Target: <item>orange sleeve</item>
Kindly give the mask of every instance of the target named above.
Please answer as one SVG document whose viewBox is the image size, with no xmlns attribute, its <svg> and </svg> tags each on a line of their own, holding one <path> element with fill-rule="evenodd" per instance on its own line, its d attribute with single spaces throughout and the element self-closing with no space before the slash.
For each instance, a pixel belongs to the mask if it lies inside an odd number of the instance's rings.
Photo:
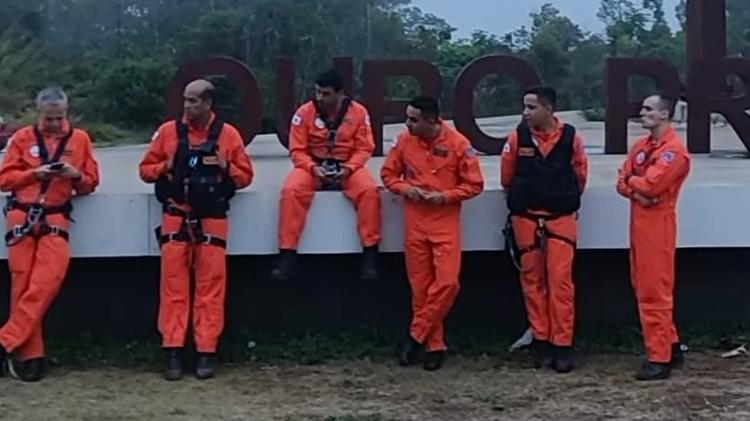
<svg viewBox="0 0 750 421">
<path fill-rule="evenodd" d="M 144 182 L 151 183 L 155 182 L 159 177 L 167 172 L 169 156 L 165 149 L 165 126 L 161 126 L 154 135 L 146 153 L 139 165 L 139 171 L 140 177 Z"/>
<path fill-rule="evenodd" d="M 254 177 L 254 169 L 249 155 L 245 149 L 242 137 L 238 131 L 232 127 L 227 138 L 227 157 L 228 171 L 236 186 L 239 189 L 249 186 L 252 182 Z"/>
<path fill-rule="evenodd" d="M 501 185 L 506 191 L 512 185 L 516 170 L 517 154 L 517 146 L 518 142 L 517 133 L 514 129 L 509 135 L 503 149 L 501 156 Z"/>
<path fill-rule="evenodd" d="M 655 163 L 648 168 L 643 176 L 634 176 L 629 178 L 628 182 L 628 186 L 637 192 L 649 198 L 653 198 L 657 197 L 663 193 L 679 179 L 689 172 L 690 166 L 690 161 L 688 155 L 681 151 L 674 148 L 662 151 Z"/>
<path fill-rule="evenodd" d="M 33 172 L 34 168 L 28 168 L 28 166 L 23 160 L 23 150 L 25 142 L 22 141 L 23 133 L 17 133 L 10 139 L 6 149 L 6 153 L 0 171 L 0 189 L 4 192 L 10 192 L 32 184 L 38 180 Z"/>
<path fill-rule="evenodd" d="M 373 134 L 369 115 L 366 109 L 362 108 L 357 117 L 359 121 L 357 130 L 354 136 L 354 152 L 348 161 L 344 164 L 354 172 L 364 167 L 368 160 L 372 155 L 375 149 Z"/>
<path fill-rule="evenodd" d="M 574 153 L 572 163 L 579 184 L 579 188 L 582 194 L 587 186 L 588 172 L 588 158 L 585 152 L 584 142 L 583 139 L 580 135 L 576 135 L 574 142 Z"/>
<path fill-rule="evenodd" d="M 295 167 L 303 169 L 310 173 L 312 169 L 316 164 L 308 150 L 308 125 L 312 123 L 306 120 L 312 117 L 302 114 L 303 108 L 300 108 L 294 116 L 291 123 L 290 130 L 290 155 Z"/>
<path fill-rule="evenodd" d="M 618 172 L 618 177 L 616 189 L 619 194 L 624 197 L 629 199 L 633 199 L 633 189 L 628 186 L 628 180 L 632 174 L 633 170 L 632 163 L 632 150 L 626 158 Z"/>
<path fill-rule="evenodd" d="M 385 187 L 394 194 L 403 195 L 410 186 L 403 178 L 404 169 L 403 164 L 401 142 L 400 135 L 395 145 L 390 150 L 386 157 L 385 161 L 381 168 L 381 178 Z"/>
<path fill-rule="evenodd" d="M 75 181 L 74 186 L 77 195 L 84 195 L 92 193 L 98 186 L 100 182 L 99 165 L 94 155 L 92 142 L 90 136 L 86 135 L 83 150 L 83 161 L 82 166 L 79 170 L 81 174 L 81 179 Z"/>
<path fill-rule="evenodd" d="M 446 203 L 454 203 L 470 199 L 478 195 L 483 191 L 484 185 L 484 180 L 480 163 L 475 151 L 467 139 L 461 145 L 463 150 L 458 158 L 459 162 L 458 168 L 459 174 L 459 182 L 457 186 L 444 192 L 445 199 Z"/>
</svg>

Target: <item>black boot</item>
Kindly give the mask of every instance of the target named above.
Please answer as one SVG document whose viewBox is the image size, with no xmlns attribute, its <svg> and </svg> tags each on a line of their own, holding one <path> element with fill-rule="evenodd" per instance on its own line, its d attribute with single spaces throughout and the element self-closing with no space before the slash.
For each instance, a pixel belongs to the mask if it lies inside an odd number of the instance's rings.
<svg viewBox="0 0 750 421">
<path fill-rule="evenodd" d="M 530 347 L 532 355 L 534 367 L 535 369 L 539 369 L 545 367 L 553 367 L 554 359 L 552 353 L 551 344 L 547 341 L 542 341 L 534 339 Z"/>
<path fill-rule="evenodd" d="M 573 352 L 572 347 L 566 346 L 568 347 L 554 346 L 553 344 L 553 355 L 554 359 L 553 368 L 556 372 L 561 373 L 568 373 L 573 370 L 574 366 L 573 357 Z"/>
<path fill-rule="evenodd" d="M 9 357 L 8 353 L 2 345 L 0 345 L 0 378 L 5 377 L 9 375 L 8 371 L 8 367 Z"/>
<path fill-rule="evenodd" d="M 434 351 L 425 353 L 425 359 L 423 365 L 423 369 L 429 371 L 433 371 L 437 370 L 441 368 L 445 358 L 445 351 Z"/>
<path fill-rule="evenodd" d="M 669 378 L 671 373 L 670 363 L 661 363 L 645 362 L 641 368 L 635 376 L 635 379 L 640 381 L 657 380 L 661 380 Z"/>
<path fill-rule="evenodd" d="M 281 281 L 289 281 L 293 275 L 294 269 L 296 265 L 297 258 L 297 254 L 296 250 L 281 250 L 280 253 L 277 266 L 271 271 L 271 276 L 274 280 Z"/>
<path fill-rule="evenodd" d="M 36 382 L 41 380 L 44 376 L 45 369 L 44 364 L 44 358 L 38 358 L 34 359 L 28 360 L 23 363 L 23 373 L 20 379 L 25 382 Z"/>
<path fill-rule="evenodd" d="M 164 348 L 165 354 L 164 370 L 163 374 L 165 379 L 169 381 L 174 381 L 182 379 L 183 375 L 182 350 L 181 348 Z"/>
<path fill-rule="evenodd" d="M 682 369 L 684 362 L 684 354 L 682 350 L 682 344 L 678 342 L 672 345 L 672 358 L 670 362 L 670 369 Z"/>
<path fill-rule="evenodd" d="M 404 367 L 415 363 L 417 359 L 417 354 L 421 349 L 422 345 L 409 335 L 402 344 L 399 349 L 398 356 L 399 365 Z"/>
<path fill-rule="evenodd" d="M 372 246 L 364 248 L 362 258 L 362 265 L 361 274 L 362 280 L 367 281 L 376 281 L 378 276 L 377 264 L 378 252 L 378 244 Z"/>
<path fill-rule="evenodd" d="M 197 379 L 205 380 L 214 377 L 215 373 L 215 353 L 198 353 L 198 355 L 195 370 L 195 375 Z"/>
</svg>

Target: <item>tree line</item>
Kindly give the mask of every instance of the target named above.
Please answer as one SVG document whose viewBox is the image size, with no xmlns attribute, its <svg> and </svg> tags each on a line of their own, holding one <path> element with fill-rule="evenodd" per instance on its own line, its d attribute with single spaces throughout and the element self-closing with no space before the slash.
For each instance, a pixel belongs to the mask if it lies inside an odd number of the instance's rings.
<svg viewBox="0 0 750 421">
<path fill-rule="evenodd" d="M 248 64 L 257 76 L 262 89 L 267 130 L 273 130 L 275 73 L 278 56 L 292 56 L 296 64 L 296 91 L 300 102 L 310 94 L 310 84 L 316 73 L 329 67 L 333 56 L 352 56 L 357 64 L 356 75 L 363 60 L 373 58 L 420 58 L 436 64 L 444 78 L 444 97 L 448 98 L 460 69 L 473 60 L 486 54 L 509 54 L 529 60 L 537 68 L 543 80 L 559 89 L 562 109 L 601 110 L 604 100 L 603 71 L 607 57 L 656 57 L 672 63 L 684 77 L 686 69 L 686 33 L 685 0 L 673 10 L 664 10 L 663 0 L 601 0 L 597 14 L 605 29 L 600 33 L 588 33 L 549 3 L 530 14 L 531 24 L 501 36 L 478 30 L 469 37 L 457 39 L 449 22 L 413 6 L 408 0 L 4 0 L 0 15 L 0 115 L 11 122 L 28 123 L 33 119 L 35 92 L 51 84 L 61 85 L 71 94 L 76 118 L 83 119 L 99 141 L 146 141 L 146 134 L 164 118 L 164 92 L 176 69 L 187 60 L 215 54 L 228 55 Z M 508 78 L 493 75 L 482 82 L 476 92 L 475 113 L 480 116 L 518 113 L 518 87 Z M 729 48 L 732 55 L 750 55 L 750 11 L 741 0 L 727 0 Z M 237 112 L 238 99 L 227 81 L 217 80 L 228 117 Z M 389 94 L 395 97 L 406 97 L 415 87 L 407 77 L 390 81 Z M 633 78 L 634 92 L 651 89 L 650 80 Z M 676 16 L 681 25 L 675 31 L 666 23 L 669 12 Z"/>
</svg>

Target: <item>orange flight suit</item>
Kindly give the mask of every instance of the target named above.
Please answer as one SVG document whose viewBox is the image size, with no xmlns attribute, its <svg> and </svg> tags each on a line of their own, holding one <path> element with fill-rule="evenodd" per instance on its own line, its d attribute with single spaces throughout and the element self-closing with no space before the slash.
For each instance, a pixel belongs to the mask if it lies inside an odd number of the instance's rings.
<svg viewBox="0 0 750 421">
<path fill-rule="evenodd" d="M 406 267 L 412 292 L 412 318 L 410 333 L 413 339 L 425 346 L 428 352 L 446 350 L 443 321 L 451 309 L 460 289 L 459 279 L 462 251 L 460 214 L 462 201 L 475 197 L 483 191 L 484 181 L 479 161 L 469 141 L 454 128 L 441 121 L 441 129 L 437 139 L 429 142 L 405 132 L 398 137 L 397 142 L 390 151 L 381 170 L 381 177 L 386 187 L 395 194 L 403 195 L 409 187 L 417 187 L 429 192 L 442 192 L 446 203 L 439 205 L 405 199 L 405 249 Z"/>
<path fill-rule="evenodd" d="M 567 348 L 572 345 L 574 333 L 575 307 L 573 275 L 573 266 L 575 247 L 569 242 L 577 242 L 577 218 L 575 214 L 571 214 L 546 220 L 545 225 L 549 233 L 545 251 L 535 246 L 537 240 L 538 220 L 512 215 L 511 220 L 519 250 L 528 250 L 521 255 L 522 272 L 520 276 L 528 318 L 534 338 L 540 341 L 548 341 L 554 345 Z M 501 184 L 506 191 L 510 188 L 516 175 L 517 161 L 519 150 L 518 132 L 514 130 L 509 136 L 501 157 Z M 584 142 L 577 133 L 574 139 L 572 164 L 581 194 L 585 189 L 588 172 L 588 160 L 584 150 Z M 563 133 L 563 122 L 556 117 L 557 126 L 553 132 L 545 133 L 531 129 L 532 138 L 543 156 L 547 157 L 559 142 Z M 527 213 L 535 215 L 550 215 L 550 213 L 539 209 L 529 209 Z M 564 242 L 560 237 L 570 240 Z"/>
<path fill-rule="evenodd" d="M 70 256 L 69 243 L 63 236 L 52 233 L 35 238 L 32 233 L 40 231 L 36 229 L 8 248 L 8 261 L 11 274 L 11 310 L 9 319 L 0 330 L 0 344 L 9 352 L 16 352 L 22 361 L 43 358 L 45 354 L 42 325 L 47 310 L 61 288 L 68 269 Z M 78 196 L 92 193 L 99 184 L 98 164 L 94 156 L 92 142 L 88 134 L 75 128 L 60 157 L 60 162 L 67 162 L 81 172 L 81 178 L 76 181 L 59 177 L 53 178 L 44 197 L 39 197 L 42 181 L 33 174 L 33 170 L 43 164 L 33 127 L 24 127 L 14 134 L 7 147 L 6 154 L 0 169 L 0 190 L 13 193 L 17 202 L 21 204 L 42 203 L 45 208 L 53 208 L 65 205 L 74 195 Z M 10 209 L 7 214 L 7 229 L 22 225 L 27 219 L 27 212 L 20 209 Z M 64 214 L 54 213 L 46 216 L 46 223 L 68 232 L 70 223 Z M 47 151 L 51 160 L 63 134 L 50 135 L 42 132 Z M 63 128 L 65 134 L 70 133 L 70 124 L 66 122 Z"/>
<path fill-rule="evenodd" d="M 306 217 L 319 183 L 311 170 L 328 156 L 327 143 L 328 131 L 323 122 L 318 116 L 315 106 L 311 101 L 300 107 L 293 118 L 290 131 L 290 153 L 295 167 L 290 173 L 285 181 L 281 194 L 279 226 L 279 242 L 281 250 L 296 250 L 306 221 Z M 375 149 L 369 115 L 365 107 L 353 100 L 338 130 L 338 134 L 331 155 L 351 170 L 350 176 L 342 182 L 342 189 L 345 196 L 353 202 L 357 214 L 359 235 L 365 248 L 376 245 L 381 240 L 381 202 L 375 181 L 365 165 Z"/>
<path fill-rule="evenodd" d="M 226 251 L 224 247 L 212 244 L 196 244 L 180 241 L 169 241 L 162 245 L 160 301 L 158 323 L 163 348 L 180 348 L 184 346 L 190 310 L 190 283 L 191 263 L 195 264 L 195 296 L 193 300 L 193 330 L 197 351 L 201 353 L 215 353 L 224 327 L 224 311 L 226 288 Z M 168 171 L 168 163 L 176 153 L 179 141 L 175 121 L 164 123 L 157 131 L 139 167 L 141 180 L 151 184 Z M 253 167 L 239 131 L 226 122 L 218 139 L 218 155 L 228 161 L 228 173 L 239 190 L 251 184 L 254 174 Z M 229 227 L 228 218 L 203 218 L 202 223 L 203 233 L 226 241 Z M 196 127 L 188 123 L 188 138 L 191 147 L 196 147 L 206 141 L 212 121 L 216 118 L 214 114 L 205 128 Z M 184 217 L 164 212 L 161 233 L 179 232 Z M 174 205 L 184 211 L 189 210 L 189 205 Z"/>
<path fill-rule="evenodd" d="M 690 171 L 690 155 L 676 131 L 671 127 L 658 142 L 649 136 L 638 140 L 633 146 L 620 171 L 616 190 L 623 196 L 631 199 L 630 244 L 631 279 L 638 303 L 641 323 L 649 362 L 666 364 L 672 360 L 672 346 L 680 341 L 673 319 L 674 271 L 677 229 L 676 206 L 681 188 Z M 636 193 L 658 201 L 654 206 L 645 206 L 635 197 Z"/>
</svg>

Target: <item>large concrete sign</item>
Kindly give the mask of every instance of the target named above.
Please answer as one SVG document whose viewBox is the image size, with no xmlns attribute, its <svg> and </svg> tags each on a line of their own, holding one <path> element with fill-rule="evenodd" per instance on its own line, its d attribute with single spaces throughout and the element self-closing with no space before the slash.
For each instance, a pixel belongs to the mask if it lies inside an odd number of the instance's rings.
<svg viewBox="0 0 750 421">
<path fill-rule="evenodd" d="M 657 59 L 609 59 L 605 65 L 606 97 L 606 131 L 605 154 L 622 154 L 627 152 L 627 119 L 638 116 L 640 104 L 629 101 L 628 79 L 639 74 L 652 77 L 659 89 L 688 100 L 688 146 L 692 153 L 710 153 L 710 113 L 721 113 L 733 127 L 746 147 L 750 151 L 750 117 L 744 111 L 750 108 L 750 60 L 726 57 L 726 0 L 688 0 L 688 78 L 684 84 L 673 65 Z M 376 155 L 383 155 L 382 124 L 403 119 L 405 102 L 387 99 L 386 80 L 391 77 L 411 76 L 419 82 L 421 93 L 439 97 L 443 86 L 443 79 L 435 65 L 421 60 L 366 60 L 361 68 L 362 101 L 370 111 L 376 143 Z M 499 154 L 506 139 L 491 137 L 481 131 L 476 123 L 473 108 L 474 89 L 481 80 L 493 73 L 513 77 L 523 89 L 542 81 L 531 63 L 518 58 L 498 54 L 480 58 L 468 64 L 460 73 L 453 91 L 454 120 L 458 129 L 471 140 L 475 148 L 486 154 Z M 210 57 L 185 64 L 177 73 L 167 95 L 168 116 L 178 117 L 181 106 L 181 88 L 189 79 L 207 75 L 225 75 L 233 80 L 242 94 L 244 107 L 242 119 L 238 124 L 247 143 L 251 142 L 261 126 L 262 100 L 257 80 L 247 65 L 228 57 Z M 288 148 L 288 125 L 296 107 L 294 62 L 287 57 L 279 60 L 277 75 L 276 122 L 280 142 Z M 352 57 L 342 57 L 333 59 L 334 65 L 345 77 L 347 93 L 353 94 L 354 68 Z M 726 81 L 730 75 L 739 76 L 746 91 L 739 95 L 733 94 Z"/>
</svg>

